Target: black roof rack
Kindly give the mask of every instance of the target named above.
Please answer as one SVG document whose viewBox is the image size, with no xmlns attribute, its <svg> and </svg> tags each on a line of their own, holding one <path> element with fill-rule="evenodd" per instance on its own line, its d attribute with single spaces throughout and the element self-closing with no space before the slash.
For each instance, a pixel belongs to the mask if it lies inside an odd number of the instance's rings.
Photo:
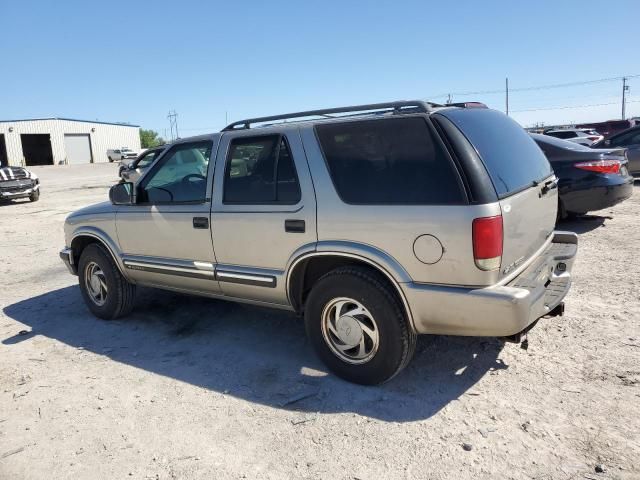
<svg viewBox="0 0 640 480">
<path fill-rule="evenodd" d="M 439 107 L 443 105 L 417 100 L 415 101 L 401 101 L 353 106 L 314 110 L 286 114 L 246 119 L 234 122 L 225 127 L 222 131 L 228 131 L 242 129 L 249 129 L 251 124 L 268 122 L 273 121 L 318 116 L 328 116 L 332 114 L 356 112 L 360 112 L 384 110 L 390 110 L 396 113 L 412 113 L 417 112 L 424 113 L 428 113 L 432 112 L 434 107 Z"/>
</svg>

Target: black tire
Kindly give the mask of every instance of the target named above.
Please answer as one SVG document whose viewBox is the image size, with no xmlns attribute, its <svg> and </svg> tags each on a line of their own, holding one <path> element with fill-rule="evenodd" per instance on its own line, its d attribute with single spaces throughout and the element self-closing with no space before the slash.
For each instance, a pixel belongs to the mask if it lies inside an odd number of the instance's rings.
<svg viewBox="0 0 640 480">
<path fill-rule="evenodd" d="M 35 202 L 39 200 L 40 194 L 39 190 L 37 190 L 33 192 L 32 193 L 29 197 L 29 199 L 31 202 Z"/>
<path fill-rule="evenodd" d="M 365 385 L 376 385 L 388 381 L 401 371 L 411 360 L 415 349 L 416 335 L 411 328 L 397 297 L 385 279 L 374 271 L 366 268 L 356 267 L 340 267 L 321 277 L 313 287 L 306 301 L 304 316 L 307 335 L 316 352 L 328 368 L 338 376 L 348 381 Z M 365 363 L 355 364 L 349 363 L 336 355 L 323 336 L 322 317 L 325 307 L 335 299 L 342 297 L 351 298 L 361 303 L 373 316 L 378 329 L 379 341 L 377 352 Z"/>
<path fill-rule="evenodd" d="M 113 163 L 114 160 L 110 157 L 108 157 L 108 159 L 109 163 Z"/>
<path fill-rule="evenodd" d="M 117 319 L 130 313 L 134 305 L 136 286 L 130 283 L 123 277 L 109 252 L 101 245 L 94 243 L 87 246 L 81 254 L 78 266 L 79 285 L 83 298 L 89 309 L 96 317 L 106 320 Z M 104 304 L 99 306 L 89 293 L 86 281 L 86 269 L 92 264 L 97 264 L 103 273 L 107 288 Z"/>
</svg>

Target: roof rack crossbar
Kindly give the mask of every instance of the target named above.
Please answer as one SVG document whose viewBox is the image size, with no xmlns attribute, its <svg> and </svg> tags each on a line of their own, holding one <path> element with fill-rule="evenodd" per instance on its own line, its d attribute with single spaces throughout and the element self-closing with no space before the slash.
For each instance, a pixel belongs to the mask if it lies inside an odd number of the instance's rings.
<svg viewBox="0 0 640 480">
<path fill-rule="evenodd" d="M 242 129 L 249 129 L 251 124 L 269 122 L 271 121 L 318 116 L 322 116 L 327 117 L 331 114 L 385 110 L 392 110 L 399 114 L 403 108 L 413 107 L 418 111 L 424 113 L 428 113 L 432 112 L 434 107 L 439 105 L 424 101 L 418 100 L 416 101 L 401 101 L 382 103 L 361 105 L 326 109 L 314 110 L 285 114 L 253 118 L 241 120 L 232 123 L 225 127 L 222 131 L 228 131 Z"/>
</svg>

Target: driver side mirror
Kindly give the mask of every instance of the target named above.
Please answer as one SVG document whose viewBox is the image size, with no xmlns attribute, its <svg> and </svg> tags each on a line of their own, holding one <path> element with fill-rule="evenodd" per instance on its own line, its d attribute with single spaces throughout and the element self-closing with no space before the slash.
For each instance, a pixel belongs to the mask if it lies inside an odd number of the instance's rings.
<svg viewBox="0 0 640 480">
<path fill-rule="evenodd" d="M 133 182 L 126 182 L 124 183 L 119 183 L 111 187 L 109 191 L 109 199 L 113 205 L 131 205 L 136 203 L 135 190 Z"/>
</svg>

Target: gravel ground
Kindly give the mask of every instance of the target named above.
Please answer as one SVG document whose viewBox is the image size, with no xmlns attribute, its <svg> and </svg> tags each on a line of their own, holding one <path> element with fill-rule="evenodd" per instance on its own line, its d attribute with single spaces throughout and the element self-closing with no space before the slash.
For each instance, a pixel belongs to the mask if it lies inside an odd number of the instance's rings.
<svg viewBox="0 0 640 480">
<path fill-rule="evenodd" d="M 136 310 L 126 321 L 103 322 L 91 316 L 82 301 L 75 277 L 68 274 L 57 253 L 64 244 L 62 224 L 67 213 L 81 206 L 106 199 L 107 188 L 115 179 L 116 165 L 35 168 L 43 183 L 41 201 L 0 205 L 0 281 L 0 479 L 332 478 L 339 479 L 639 479 L 640 467 L 640 192 L 622 205 L 561 226 L 580 234 L 579 256 L 574 267 L 574 285 L 567 299 L 565 317 L 544 320 L 529 334 L 530 350 L 488 339 L 421 336 L 413 363 L 398 377 L 382 387 L 368 388 L 349 384 L 327 374 L 305 340 L 303 325 L 291 314 L 219 301 L 189 297 L 153 290 L 139 290 Z"/>
</svg>

